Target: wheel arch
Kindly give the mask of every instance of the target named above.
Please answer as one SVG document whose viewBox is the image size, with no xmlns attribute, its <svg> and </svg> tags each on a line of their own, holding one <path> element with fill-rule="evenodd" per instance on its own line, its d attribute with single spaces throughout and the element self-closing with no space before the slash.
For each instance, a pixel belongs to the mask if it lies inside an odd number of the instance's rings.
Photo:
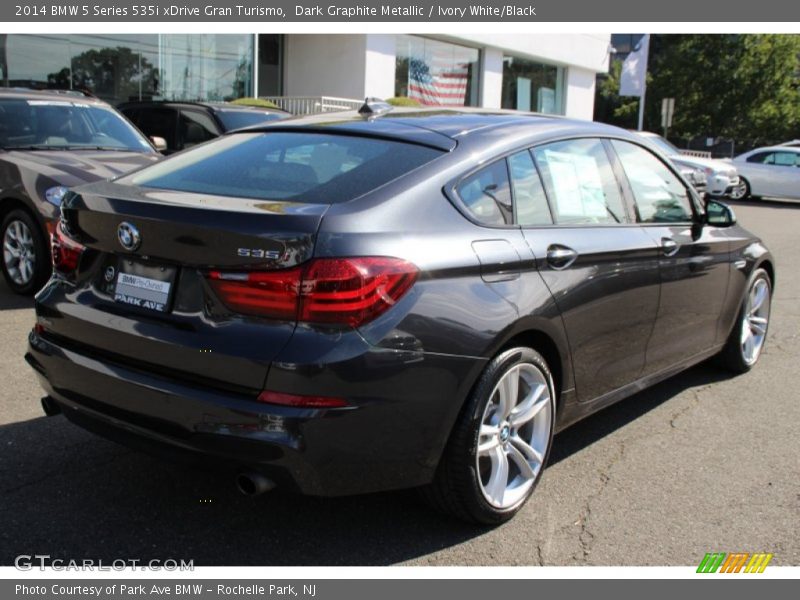
<svg viewBox="0 0 800 600">
<path fill-rule="evenodd" d="M 523 346 L 529 347 L 541 354 L 548 366 L 553 376 L 555 390 L 557 397 L 557 403 L 560 404 L 561 393 L 563 389 L 563 381 L 564 381 L 562 361 L 558 347 L 553 339 L 548 335 L 540 330 L 531 329 L 519 333 L 507 341 L 500 349 L 497 354 L 498 354 L 512 347 Z"/>
<path fill-rule="evenodd" d="M 488 359 L 490 360 L 507 349 L 517 346 L 524 346 L 529 347 L 541 354 L 547 363 L 553 377 L 556 396 L 557 410 L 560 414 L 564 398 L 564 392 L 574 388 L 574 380 L 567 338 L 560 317 L 553 318 L 530 317 L 519 320 L 502 335 L 489 354 Z"/>
<path fill-rule="evenodd" d="M 755 265 L 755 269 L 762 268 L 766 271 L 768 276 L 770 280 L 770 286 L 774 292 L 776 280 L 775 269 L 773 262 L 770 258 L 765 258 Z"/>
<path fill-rule="evenodd" d="M 47 227 L 46 222 L 42 215 L 29 202 L 18 196 L 13 195 L 0 198 L 0 224 L 10 212 L 16 209 L 20 209 L 26 211 L 38 223 L 45 238 L 47 238 Z"/>
</svg>

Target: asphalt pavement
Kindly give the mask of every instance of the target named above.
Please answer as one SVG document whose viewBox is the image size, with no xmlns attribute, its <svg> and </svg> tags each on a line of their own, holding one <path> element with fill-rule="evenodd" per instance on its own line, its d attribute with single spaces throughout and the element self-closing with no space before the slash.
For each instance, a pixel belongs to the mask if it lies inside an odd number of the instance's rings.
<svg viewBox="0 0 800 600">
<path fill-rule="evenodd" d="M 12 295 L 0 282 L 0 565 L 11 565 L 18 554 L 46 554 L 63 560 L 168 559 L 194 560 L 195 565 L 696 565 L 708 551 L 772 552 L 774 565 L 800 565 L 800 383 L 796 378 L 800 361 L 800 204 L 761 201 L 735 204 L 739 221 L 764 238 L 776 257 L 778 275 L 768 342 L 758 366 L 746 375 L 734 377 L 705 363 L 584 420 L 556 437 L 552 459 L 535 496 L 513 521 L 497 528 L 474 527 L 432 512 L 409 491 L 327 500 L 274 492 L 255 498 L 241 497 L 228 476 L 165 463 L 84 432 L 61 417 L 44 418 L 39 402 L 42 394 L 23 356 L 33 317 L 32 300 Z"/>
</svg>

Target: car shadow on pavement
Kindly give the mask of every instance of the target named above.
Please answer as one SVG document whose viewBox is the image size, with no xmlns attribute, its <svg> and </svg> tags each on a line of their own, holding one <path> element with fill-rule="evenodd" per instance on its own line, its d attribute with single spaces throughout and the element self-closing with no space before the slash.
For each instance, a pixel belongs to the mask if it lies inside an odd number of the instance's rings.
<svg viewBox="0 0 800 600">
<path fill-rule="evenodd" d="M 735 375 L 716 367 L 710 360 L 694 367 L 598 412 L 571 426 L 556 436 L 548 463 L 553 465 L 605 437 L 687 390 L 729 379 Z"/>
<path fill-rule="evenodd" d="M 329 499 L 311 498 L 276 492 L 253 498 L 240 495 L 234 488 L 232 474 L 186 468 L 141 454 L 89 434 L 58 416 L 0 425 L 0 514 L 4 515 L 0 535 L 0 565 L 12 565 L 17 555 L 45 554 L 64 560 L 90 558 L 108 563 L 116 559 L 159 560 L 193 560 L 195 565 L 388 565 L 425 556 L 482 535 L 490 530 L 439 515 L 417 500 L 413 492 L 398 492 Z M 590 417 L 557 436 L 551 463 L 562 461 L 689 388 L 724 379 L 726 374 L 710 366 L 702 365 Z"/>
</svg>

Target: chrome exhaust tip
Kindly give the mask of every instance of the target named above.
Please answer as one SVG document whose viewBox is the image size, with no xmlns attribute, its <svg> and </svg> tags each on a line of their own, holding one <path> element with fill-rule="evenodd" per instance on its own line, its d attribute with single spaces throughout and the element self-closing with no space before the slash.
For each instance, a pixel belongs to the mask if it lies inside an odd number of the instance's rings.
<svg viewBox="0 0 800 600">
<path fill-rule="evenodd" d="M 256 496 L 272 490 L 276 487 L 275 482 L 259 473 L 241 473 L 236 476 L 236 487 L 243 495 L 250 496 Z"/>
<path fill-rule="evenodd" d="M 45 415 L 49 417 L 61 414 L 61 408 L 50 396 L 46 396 L 41 399 L 41 404 Z"/>
</svg>

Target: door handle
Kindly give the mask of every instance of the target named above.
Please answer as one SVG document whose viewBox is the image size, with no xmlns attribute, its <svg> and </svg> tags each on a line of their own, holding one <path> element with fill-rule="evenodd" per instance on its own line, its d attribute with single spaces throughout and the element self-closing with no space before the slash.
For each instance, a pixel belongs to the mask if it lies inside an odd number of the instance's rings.
<svg viewBox="0 0 800 600">
<path fill-rule="evenodd" d="M 673 239 L 665 237 L 661 239 L 662 245 L 662 251 L 665 256 L 673 256 L 678 252 L 679 248 L 679 244 Z"/>
<path fill-rule="evenodd" d="M 547 250 L 547 261 L 550 267 L 557 270 L 565 269 L 572 265 L 578 256 L 577 252 L 571 248 L 560 245 L 550 245 Z"/>
</svg>

